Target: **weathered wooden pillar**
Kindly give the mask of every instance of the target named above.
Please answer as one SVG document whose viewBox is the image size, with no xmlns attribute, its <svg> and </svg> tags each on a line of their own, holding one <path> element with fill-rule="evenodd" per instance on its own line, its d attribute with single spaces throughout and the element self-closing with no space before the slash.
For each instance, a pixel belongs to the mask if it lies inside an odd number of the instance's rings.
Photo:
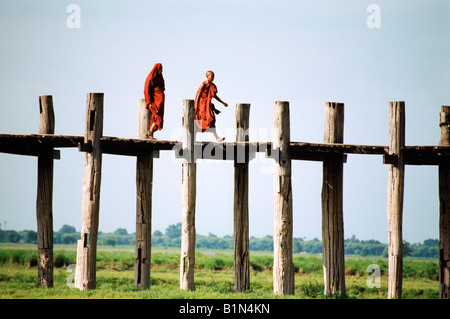
<svg viewBox="0 0 450 319">
<path fill-rule="evenodd" d="M 388 266 L 389 264 L 388 295 L 388 299 L 401 299 L 402 290 L 403 258 L 402 223 L 403 207 L 404 185 L 404 164 L 402 148 L 405 146 L 405 104 L 403 101 L 389 102 L 389 155 L 394 163 L 389 164 L 387 206 L 388 228 Z"/>
<path fill-rule="evenodd" d="M 343 296 L 345 292 L 344 230 L 343 215 L 343 157 L 336 157 L 338 158 L 328 159 L 323 162 L 322 210 L 322 235 L 323 257 L 324 295 L 331 296 L 338 292 Z M 344 131 L 344 103 L 327 102 L 325 109 L 325 120 L 324 143 L 343 143 Z"/>
<path fill-rule="evenodd" d="M 289 151 L 290 143 L 290 130 L 289 107 L 289 102 L 276 101 L 274 105 L 273 134 L 273 147 L 272 154 L 276 159 L 274 165 L 274 259 L 273 270 L 274 294 L 294 294 L 295 289 L 294 280 L 294 270 L 292 257 L 293 225 L 292 204 L 293 204 L 291 187 L 291 160 Z M 274 156 L 274 152 L 279 153 Z"/>
<path fill-rule="evenodd" d="M 182 220 L 180 273 L 180 288 L 183 290 L 194 290 L 194 277 L 195 255 L 195 240 L 196 236 L 195 229 L 195 214 L 196 192 L 196 162 L 194 154 L 195 131 L 194 124 L 195 115 L 194 100 L 183 100 L 184 105 L 183 112 L 182 125 L 183 129 L 182 138 L 183 160 L 182 165 Z"/>
<path fill-rule="evenodd" d="M 146 150 L 137 155 L 136 164 L 136 186 L 137 190 L 136 199 L 136 232 L 135 255 L 135 276 L 134 284 L 135 288 L 139 290 L 150 288 L 151 243 L 151 230 L 152 208 L 152 190 L 153 168 L 153 150 Z M 138 103 L 139 119 L 138 139 L 148 139 L 147 135 L 150 125 L 151 112 L 147 109 L 145 99 L 139 99 Z"/>
<path fill-rule="evenodd" d="M 85 150 L 84 169 L 82 199 L 82 215 L 81 238 L 77 244 L 77 261 L 75 281 L 75 286 L 81 290 L 95 289 L 96 285 L 96 257 L 99 215 L 102 157 L 100 141 L 103 130 L 103 103 L 104 97 L 103 93 L 88 93 L 87 98 L 86 129 L 84 144 L 79 146 L 80 150 Z"/>
<path fill-rule="evenodd" d="M 38 241 L 38 287 L 47 288 L 53 287 L 53 218 L 52 207 L 53 185 L 53 148 L 51 147 L 40 147 L 38 157 L 38 172 L 36 208 Z M 38 134 L 54 134 L 55 122 L 52 95 L 39 96 L 39 123 Z"/>
<path fill-rule="evenodd" d="M 235 284 L 234 288 L 236 292 L 249 290 L 250 286 L 250 273 L 249 250 L 249 222 L 248 199 L 248 186 L 249 182 L 248 178 L 249 166 L 249 148 L 246 152 L 245 146 L 237 144 L 236 153 L 234 165 L 234 270 Z M 249 118 L 250 104 L 236 104 L 236 142 L 249 142 L 248 132 L 249 126 Z"/>
<path fill-rule="evenodd" d="M 439 164 L 439 195 L 440 203 L 439 246 L 439 295 L 441 299 L 450 299 L 450 162 L 443 162 Z M 450 145 L 450 106 L 442 106 L 442 111 L 440 114 L 440 122 L 441 134 L 440 145 L 445 146 Z"/>
</svg>

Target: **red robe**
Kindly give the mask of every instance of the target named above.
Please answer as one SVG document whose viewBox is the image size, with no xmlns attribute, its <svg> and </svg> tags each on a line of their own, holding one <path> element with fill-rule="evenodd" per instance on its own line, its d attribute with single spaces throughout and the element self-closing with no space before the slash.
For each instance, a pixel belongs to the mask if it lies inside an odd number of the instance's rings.
<svg viewBox="0 0 450 319">
<path fill-rule="evenodd" d="M 146 79 L 144 89 L 144 95 L 147 106 L 147 108 L 152 113 L 150 125 L 155 124 L 156 126 L 156 130 L 160 130 L 163 128 L 164 120 L 165 88 L 165 83 L 162 74 L 159 74 L 159 70 L 163 67 L 160 63 L 156 63 Z"/>
<path fill-rule="evenodd" d="M 211 105 L 212 98 L 214 97 L 218 91 L 216 85 L 213 83 L 209 83 L 205 81 L 198 90 L 196 95 L 195 102 L 196 108 L 195 121 L 197 126 L 197 130 L 203 132 L 210 128 L 215 128 L 215 114 Z"/>
</svg>

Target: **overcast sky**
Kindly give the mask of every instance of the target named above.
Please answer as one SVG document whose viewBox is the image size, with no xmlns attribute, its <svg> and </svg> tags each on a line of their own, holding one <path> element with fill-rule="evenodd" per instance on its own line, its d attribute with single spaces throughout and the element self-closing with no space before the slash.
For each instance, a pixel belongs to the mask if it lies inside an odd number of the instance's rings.
<svg viewBox="0 0 450 319">
<path fill-rule="evenodd" d="M 441 106 L 450 104 L 450 2 L 446 0 L 414 1 L 410 0 L 390 1 L 333 0 L 311 1 L 252 1 L 248 0 L 184 1 L 35 1 L 3 0 L 0 4 L 0 134 L 32 134 L 38 131 L 38 96 L 53 95 L 57 134 L 84 135 L 86 102 L 86 93 L 104 92 L 104 135 L 131 138 L 137 137 L 138 99 L 142 98 L 145 78 L 155 63 L 163 63 L 166 86 L 165 128 L 154 136 L 161 139 L 180 140 L 183 99 L 193 99 L 208 69 L 215 71 L 219 96 L 229 104 L 229 109 L 217 104 L 222 113 L 217 117 L 218 132 L 232 142 L 235 138 L 235 104 L 250 103 L 250 141 L 266 141 L 271 139 L 273 104 L 279 100 L 290 101 L 291 141 L 323 142 L 325 102 L 332 101 L 345 103 L 344 142 L 353 144 L 388 145 L 388 106 L 390 101 L 406 101 L 406 145 L 438 145 L 440 136 L 439 115 Z M 387 223 L 386 208 L 388 168 L 378 155 L 349 155 L 344 168 L 344 236 L 387 241 Z M 37 160 L 33 157 L 0 154 L 0 221 L 2 229 L 36 229 Z M 233 162 L 202 161 L 198 165 L 197 182 L 196 230 L 199 234 L 233 235 Z M 103 155 L 99 231 L 109 232 L 124 227 L 130 233 L 135 231 L 136 179 L 136 158 Z M 437 166 L 407 166 L 405 172 L 404 239 L 412 243 L 438 237 L 439 209 Z M 322 162 L 295 161 L 293 168 L 294 237 L 321 238 L 321 206 Z M 76 149 L 61 149 L 61 159 L 54 163 L 53 223 L 55 231 L 68 224 L 80 229 L 83 165 L 83 154 Z M 168 225 L 181 222 L 181 162 L 170 152 L 162 152 L 154 162 L 152 229 L 164 231 Z M 250 163 L 250 236 L 273 235 L 273 195 L 272 162 L 261 154 Z"/>
</svg>

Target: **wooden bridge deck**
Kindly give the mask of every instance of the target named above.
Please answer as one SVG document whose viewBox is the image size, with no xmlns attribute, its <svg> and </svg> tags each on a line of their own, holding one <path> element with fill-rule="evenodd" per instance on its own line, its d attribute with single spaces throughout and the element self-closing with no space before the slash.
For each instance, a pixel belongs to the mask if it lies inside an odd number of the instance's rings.
<svg viewBox="0 0 450 319">
<path fill-rule="evenodd" d="M 64 148 L 77 148 L 81 151 L 88 151 L 88 145 L 84 144 L 84 136 L 74 135 L 18 134 L 0 134 L 0 153 L 37 156 L 40 149 L 51 147 L 55 149 Z M 295 142 L 290 142 L 290 155 L 293 160 L 304 160 L 321 161 L 351 154 L 383 155 L 385 164 L 391 163 L 396 158 L 388 154 L 388 146 L 372 145 L 338 144 Z M 101 138 L 102 153 L 118 155 L 135 156 L 141 152 L 150 150 L 169 151 L 181 151 L 181 141 L 171 140 L 156 140 L 132 138 L 124 138 L 105 136 Z M 211 159 L 231 159 L 228 154 L 236 154 L 237 147 L 242 147 L 251 152 L 265 152 L 268 157 L 272 155 L 272 142 L 228 142 L 222 143 L 202 141 L 194 144 L 203 151 L 198 152 L 198 158 Z M 405 164 L 410 165 L 438 165 L 445 161 L 450 161 L 450 146 L 406 146 L 402 148 Z M 222 152 L 223 156 L 219 155 L 217 151 Z M 208 152 L 203 152 L 208 146 Z M 181 153 L 175 155 L 181 158 Z"/>
</svg>

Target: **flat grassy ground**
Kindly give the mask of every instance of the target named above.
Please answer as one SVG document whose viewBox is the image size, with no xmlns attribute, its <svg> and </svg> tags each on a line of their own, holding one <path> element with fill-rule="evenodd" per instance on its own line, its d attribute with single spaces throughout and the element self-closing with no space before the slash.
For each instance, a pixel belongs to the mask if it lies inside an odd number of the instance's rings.
<svg viewBox="0 0 450 319">
<path fill-rule="evenodd" d="M 37 280 L 36 247 L 32 245 L 0 245 L 0 299 L 82 299 L 86 298 L 107 299 L 263 299 L 323 299 L 323 287 L 322 260 L 320 256 L 294 256 L 295 276 L 295 294 L 291 296 L 278 296 L 273 294 L 272 262 L 273 258 L 272 253 L 250 253 L 251 270 L 250 279 L 250 291 L 242 293 L 234 293 L 234 280 L 232 251 L 199 251 L 196 256 L 195 283 L 195 291 L 181 291 L 179 287 L 179 249 L 154 249 L 152 253 L 151 288 L 144 291 L 135 291 L 134 286 L 134 247 L 99 247 L 97 257 L 97 289 L 84 292 L 72 287 L 74 275 L 73 263 L 76 257 L 75 246 L 55 246 L 54 251 L 54 289 L 42 289 L 36 287 Z M 346 299 L 386 299 L 387 287 L 387 260 L 378 257 L 360 258 L 346 257 Z M 439 288 L 437 277 L 437 261 L 404 260 L 403 299 L 437 299 Z M 371 271 L 367 271 L 368 264 L 378 266 L 382 274 L 379 278 L 380 288 L 369 288 L 368 279 L 371 283 Z"/>
</svg>

